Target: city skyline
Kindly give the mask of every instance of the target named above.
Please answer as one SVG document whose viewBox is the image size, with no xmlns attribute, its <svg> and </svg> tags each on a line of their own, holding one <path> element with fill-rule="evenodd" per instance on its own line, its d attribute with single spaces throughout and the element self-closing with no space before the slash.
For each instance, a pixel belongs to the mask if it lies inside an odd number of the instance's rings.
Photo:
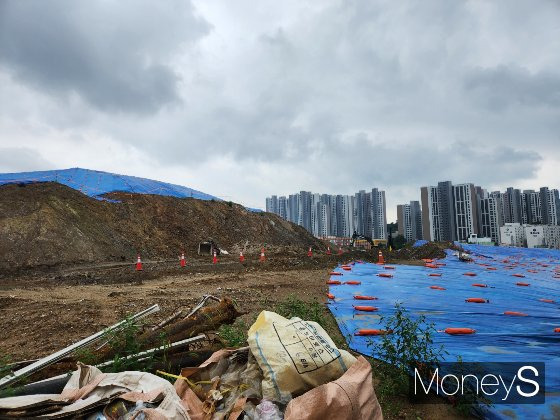
<svg viewBox="0 0 560 420">
<path fill-rule="evenodd" d="M 420 200 L 412 200 L 408 203 L 396 205 L 397 223 L 397 234 L 404 236 L 407 241 L 422 239 L 440 241 L 467 241 L 470 236 L 474 234 L 481 238 L 489 238 L 496 244 L 502 243 L 501 237 L 504 227 L 513 224 L 519 224 L 524 238 L 526 235 L 523 226 L 542 225 L 560 226 L 560 197 L 558 188 L 541 187 L 537 190 L 508 187 L 503 191 L 491 191 L 471 183 L 454 184 L 450 181 L 440 181 L 436 185 L 420 187 Z M 361 190 L 353 195 L 337 195 L 321 194 L 304 191 L 286 196 L 273 195 L 266 198 L 265 209 L 302 226 L 317 237 L 335 236 L 342 237 L 351 236 L 354 232 L 376 239 L 386 239 L 388 235 L 387 229 L 375 230 L 373 226 L 381 220 L 387 225 L 387 212 L 385 191 L 374 188 L 369 192 Z M 546 229 L 540 233 L 543 238 L 547 235 L 551 238 L 558 234 L 558 228 Z M 375 215 L 381 209 L 381 218 Z M 517 229 L 510 226 L 505 230 Z M 559 242 L 554 238 L 554 244 Z"/>
<path fill-rule="evenodd" d="M 352 195 L 334 195 L 315 193 L 304 191 L 286 196 L 273 195 L 265 199 L 265 211 L 274 213 L 285 219 L 301 226 L 317 237 L 349 237 L 356 233 L 374 239 L 386 239 L 388 235 L 387 230 L 387 213 L 385 191 L 373 188 L 369 191 L 361 190 Z"/>
</svg>

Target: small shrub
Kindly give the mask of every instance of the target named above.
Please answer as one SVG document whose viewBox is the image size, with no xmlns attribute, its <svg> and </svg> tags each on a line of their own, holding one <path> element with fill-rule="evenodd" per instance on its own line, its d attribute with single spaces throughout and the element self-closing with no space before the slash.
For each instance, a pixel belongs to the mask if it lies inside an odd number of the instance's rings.
<svg viewBox="0 0 560 420">
<path fill-rule="evenodd" d="M 128 318 L 120 329 L 104 333 L 103 339 L 113 355 L 112 364 L 103 368 L 103 372 L 120 372 L 130 370 L 147 372 L 152 371 L 155 363 L 160 363 L 167 364 L 167 350 L 157 355 L 153 353 L 144 355 L 140 358 L 135 356 L 139 353 L 143 351 L 142 344 L 138 339 L 140 330 L 140 326 L 132 320 Z M 88 347 L 80 350 L 76 353 L 76 358 L 83 363 L 93 365 L 99 365 L 102 361 L 98 353 Z M 162 333 L 159 339 L 159 344 L 153 347 L 165 347 L 169 344 L 166 336 Z"/>
<path fill-rule="evenodd" d="M 384 329 L 393 332 L 380 337 L 378 343 L 370 340 L 368 346 L 374 347 L 375 357 L 387 363 L 387 371 L 382 374 L 382 387 L 388 391 L 402 393 L 406 391 L 411 371 L 411 366 L 423 366 L 428 369 L 436 367 L 447 353 L 442 346 L 438 347 L 433 344 L 433 336 L 437 331 L 433 323 L 428 323 L 425 316 L 421 315 L 416 320 L 410 317 L 407 310 L 399 304 L 395 304 L 395 313 L 389 317 L 382 317 L 381 321 L 384 325 Z"/>
</svg>

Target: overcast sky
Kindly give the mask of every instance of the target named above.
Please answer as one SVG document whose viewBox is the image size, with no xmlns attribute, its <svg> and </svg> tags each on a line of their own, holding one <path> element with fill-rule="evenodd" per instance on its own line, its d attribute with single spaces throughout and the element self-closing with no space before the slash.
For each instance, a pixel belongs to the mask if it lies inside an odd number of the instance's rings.
<svg viewBox="0 0 560 420">
<path fill-rule="evenodd" d="M 487 188 L 560 186 L 560 0 L 498 1 L 355 1 L 121 0 L 110 1 L 0 0 L 0 172 L 10 172 L 81 167 L 146 177 L 181 184 L 253 207 L 264 207 L 265 196 L 307 190 L 315 192 L 349 194 L 374 187 L 386 190 L 389 220 L 395 219 L 397 203 L 420 199 L 419 188 L 443 180 L 473 182 Z"/>
</svg>

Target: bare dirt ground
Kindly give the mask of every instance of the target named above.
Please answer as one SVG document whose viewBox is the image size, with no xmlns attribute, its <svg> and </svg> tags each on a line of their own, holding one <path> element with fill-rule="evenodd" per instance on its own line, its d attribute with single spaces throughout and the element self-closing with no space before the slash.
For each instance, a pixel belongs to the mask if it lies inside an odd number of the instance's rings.
<svg viewBox="0 0 560 420">
<path fill-rule="evenodd" d="M 281 258 L 273 256 L 263 263 L 259 263 L 254 256 L 242 266 L 235 257 L 222 257 L 218 265 L 213 265 L 205 258 L 196 258 L 184 269 L 179 268 L 177 261 L 153 263 L 145 262 L 143 272 L 136 272 L 132 264 L 105 264 L 89 265 L 45 273 L 36 272 L 16 277 L 7 276 L 0 280 L 0 353 L 10 356 L 14 361 L 30 359 L 47 355 L 100 330 L 131 314 L 157 303 L 162 309 L 157 315 L 150 317 L 149 322 L 155 324 L 180 309 L 191 309 L 205 293 L 219 297 L 228 296 L 234 299 L 246 322 L 251 322 L 261 310 L 273 308 L 276 303 L 293 295 L 303 300 L 325 302 L 328 273 L 338 261 L 351 261 L 351 255 L 339 256 L 304 258 Z M 453 408 L 446 404 L 410 405 L 404 397 L 395 396 L 384 409 L 385 417 L 418 419 L 461 418 Z"/>
<path fill-rule="evenodd" d="M 316 298 L 323 300 L 326 292 L 325 280 L 327 276 L 326 270 L 246 271 L 232 265 L 226 272 L 221 266 L 217 273 L 183 272 L 178 268 L 176 274 L 165 274 L 159 277 L 143 281 L 144 273 L 133 273 L 139 281 L 111 284 L 58 284 L 52 281 L 36 279 L 29 284 L 5 286 L 0 292 L 0 328 L 3 337 L 0 341 L 0 351 L 11 356 L 15 360 L 43 356 L 96 332 L 120 320 L 123 316 L 137 312 L 157 303 L 162 310 L 148 320 L 155 323 L 169 316 L 177 310 L 192 308 L 204 294 L 211 294 L 218 297 L 227 296 L 232 298 L 241 312 L 246 312 L 245 317 L 250 318 L 268 305 L 292 295 L 305 300 Z"/>
</svg>

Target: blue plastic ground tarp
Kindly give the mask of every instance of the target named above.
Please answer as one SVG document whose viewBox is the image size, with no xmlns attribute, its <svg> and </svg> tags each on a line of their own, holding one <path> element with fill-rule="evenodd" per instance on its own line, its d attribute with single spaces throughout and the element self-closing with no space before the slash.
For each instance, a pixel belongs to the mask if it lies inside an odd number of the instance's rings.
<svg viewBox="0 0 560 420">
<path fill-rule="evenodd" d="M 384 329 L 379 320 L 380 315 L 389 316 L 393 313 L 395 303 L 399 302 L 414 316 L 425 315 L 436 327 L 435 345 L 443 345 L 448 354 L 445 360 L 455 362 L 459 355 L 464 362 L 546 362 L 546 403 L 541 405 L 494 405 L 487 413 L 488 418 L 511 419 L 512 412 L 517 418 L 556 418 L 560 412 L 560 334 L 553 331 L 560 326 L 560 250 L 532 249 L 462 245 L 472 253 L 474 261 L 470 263 L 460 262 L 454 253 L 448 250 L 448 257 L 439 262 L 446 264 L 435 269 L 422 266 L 396 265 L 392 271 L 376 264 L 354 263 L 351 271 L 345 271 L 340 267 L 335 270 L 344 276 L 331 276 L 332 280 L 348 281 L 359 280 L 361 285 L 330 285 L 330 291 L 335 297 L 329 307 L 345 337 L 349 337 L 349 345 L 354 350 L 367 355 L 373 355 L 369 340 L 380 340 L 375 337 L 353 336 L 358 329 Z M 442 331 L 450 327 L 475 329 L 477 333 L 470 335 L 449 335 Z M 362 312 L 354 310 L 353 305 L 371 305 L 379 308 L 378 312 Z M 355 300 L 354 295 L 376 296 L 378 300 L 366 302 Z M 468 303 L 467 298 L 481 298 L 490 302 L 484 303 Z M 528 316 L 512 316 L 503 314 L 510 311 L 523 313 Z M 379 272 L 393 274 L 392 278 L 378 277 Z M 431 289 L 431 286 L 439 286 L 446 290 Z M 439 273 L 441 277 L 429 276 L 430 273 Z M 489 287 L 477 287 L 472 284 L 481 284 Z M 468 271 L 476 276 L 467 276 Z"/>
<path fill-rule="evenodd" d="M 91 197 L 98 198 L 109 192 L 127 192 L 141 194 L 152 194 L 185 198 L 193 198 L 203 200 L 219 200 L 217 197 L 186 187 L 143 178 L 78 168 L 71 169 L 0 174 L 0 185 L 7 184 L 20 184 L 44 182 L 56 182 L 77 190 Z"/>
</svg>

